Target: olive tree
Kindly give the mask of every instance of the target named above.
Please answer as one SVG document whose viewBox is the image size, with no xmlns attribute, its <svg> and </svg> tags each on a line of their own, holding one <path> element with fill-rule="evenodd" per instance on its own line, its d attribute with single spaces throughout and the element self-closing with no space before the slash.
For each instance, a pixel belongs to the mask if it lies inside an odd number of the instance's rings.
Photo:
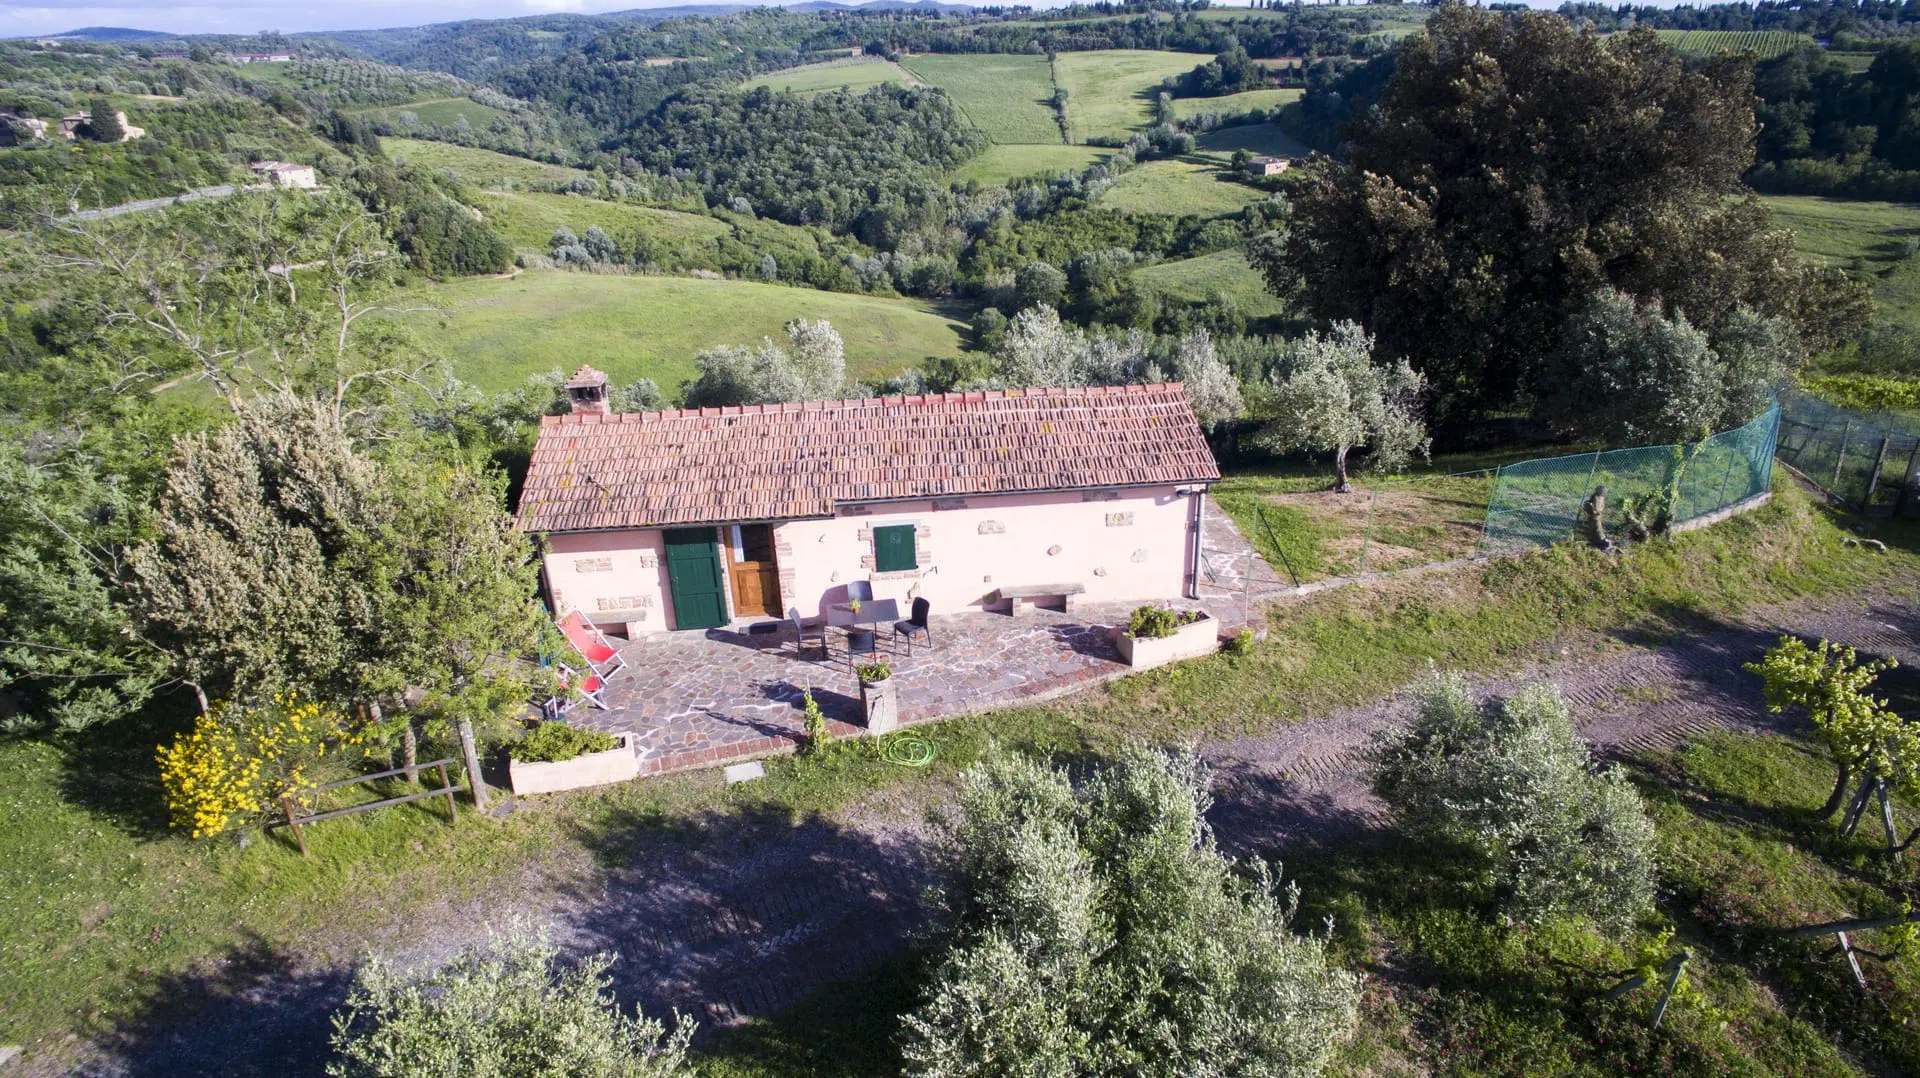
<svg viewBox="0 0 1920 1078">
<path fill-rule="evenodd" d="M 542 936 L 516 928 L 463 951 L 449 963 L 424 975 L 408 976 L 374 956 L 357 972 L 345 1003 L 333 1017 L 332 1045 L 337 1057 L 326 1068 L 333 1078 L 439 1078 L 453 1074 L 511 1076 L 515 1078 L 677 1078 L 694 1074 L 686 1058 L 694 1023 L 676 1013 L 674 1031 L 639 1012 L 624 1013 L 609 993 L 612 956 L 601 952 L 571 966 L 561 963 L 557 949 Z"/>
<path fill-rule="evenodd" d="M 1189 333 L 1180 341 L 1176 355 L 1177 370 L 1195 414 L 1203 426 L 1211 428 L 1223 422 L 1237 418 L 1245 413 L 1245 404 L 1238 380 L 1219 357 L 1207 330 L 1200 328 Z"/>
<path fill-rule="evenodd" d="M 770 337 L 757 349 L 726 345 L 700 353 L 694 358 L 699 375 L 685 390 L 688 406 L 738 405 L 838 398 L 845 386 L 845 353 L 843 340 L 827 320 L 813 321 L 798 318 L 786 324 L 788 346 L 776 345 Z"/>
<path fill-rule="evenodd" d="M 1418 409 L 1425 382 L 1403 359 L 1387 362 L 1374 359 L 1374 339 L 1355 322 L 1337 322 L 1328 333 L 1311 332 L 1292 347 L 1285 374 L 1276 373 L 1260 409 L 1265 425 L 1260 437 L 1278 449 L 1334 453 L 1334 491 L 1351 492 L 1347 465 L 1349 453 L 1356 448 L 1369 448 L 1377 468 L 1402 467 L 1413 455 L 1427 456 L 1430 442 Z"/>
<path fill-rule="evenodd" d="M 1282 887 L 1264 862 L 1241 867 L 1220 854 L 1205 821 L 1207 774 L 1195 758 L 1135 747 L 1076 787 L 1063 771 L 1027 757 L 995 754 L 966 772 L 957 809 L 937 816 L 944 950 L 923 1003 L 903 1019 L 906 1072 L 916 1076 L 1061 1075 L 1315 1074 L 1325 1067 L 1335 1045 L 1355 1024 L 1361 977 L 1335 965 L 1322 938 L 1294 934 L 1289 925 L 1298 903 L 1297 887 Z"/>
<path fill-rule="evenodd" d="M 1883 781 L 1910 784 L 1920 780 L 1920 729 L 1889 710 L 1885 701 L 1867 692 L 1879 673 L 1896 665 L 1890 660 L 1859 661 L 1854 649 L 1823 640 L 1813 646 L 1796 637 L 1784 637 L 1757 662 L 1743 668 L 1762 677 L 1767 708 L 1778 713 L 1794 707 L 1805 711 L 1827 745 L 1835 771 L 1835 784 L 1820 814 L 1828 818 L 1844 805 L 1848 788 L 1857 777 L 1866 785 Z M 1849 813 L 1850 822 L 1857 820 L 1857 813 Z"/>
<path fill-rule="evenodd" d="M 1575 734 L 1565 698 L 1550 684 L 1531 684 L 1503 700 L 1477 705 L 1462 675 L 1435 673 L 1415 689 L 1416 715 L 1408 728 L 1386 732 L 1377 746 L 1371 778 L 1373 791 L 1392 808 L 1405 830 L 1419 838 L 1460 843 L 1477 853 L 1487 868 L 1495 902 L 1510 915 L 1526 921 L 1557 913 L 1580 914 L 1614 930 L 1626 929 L 1652 903 L 1656 870 L 1654 828 L 1637 793 L 1618 769 L 1596 770 L 1586 744 Z"/>
</svg>

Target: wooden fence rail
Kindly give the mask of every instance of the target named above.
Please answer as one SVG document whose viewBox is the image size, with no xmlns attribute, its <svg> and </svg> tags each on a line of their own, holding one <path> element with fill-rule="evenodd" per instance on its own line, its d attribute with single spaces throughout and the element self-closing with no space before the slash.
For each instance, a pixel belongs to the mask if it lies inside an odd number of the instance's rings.
<svg viewBox="0 0 1920 1078">
<path fill-rule="evenodd" d="M 450 824 L 457 821 L 456 789 L 449 779 L 448 766 L 454 762 L 451 757 L 407 767 L 403 767 L 325 784 L 313 789 L 316 794 L 348 786 L 371 782 L 419 770 L 438 769 L 441 787 L 329 811 L 303 815 L 299 813 L 291 796 L 283 796 L 281 801 L 287 825 L 292 831 L 303 857 L 308 856 L 308 850 L 302 830 L 303 826 L 322 821 L 433 797 L 445 796 L 448 808 Z"/>
</svg>

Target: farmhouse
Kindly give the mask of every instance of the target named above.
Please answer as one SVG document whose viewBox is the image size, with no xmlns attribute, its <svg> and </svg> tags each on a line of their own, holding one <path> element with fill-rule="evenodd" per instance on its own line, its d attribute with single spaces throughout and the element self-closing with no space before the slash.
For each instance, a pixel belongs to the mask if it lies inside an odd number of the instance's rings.
<svg viewBox="0 0 1920 1078">
<path fill-rule="evenodd" d="M 91 122 L 91 113 L 85 109 L 61 118 L 58 129 L 65 140 L 72 141 L 78 137 L 80 129 Z M 124 110 L 115 110 L 115 116 L 122 130 L 119 142 L 125 142 L 143 137 L 146 133 L 144 129 L 129 124 Z"/>
<path fill-rule="evenodd" d="M 314 166 L 274 160 L 255 161 L 248 167 L 256 176 L 269 185 L 283 187 L 314 188 L 318 187 Z"/>
<path fill-rule="evenodd" d="M 545 536 L 544 584 L 555 611 L 578 609 L 597 623 L 627 623 L 630 632 L 706 628 L 782 616 L 821 620 L 856 587 L 878 600 L 925 598 L 936 614 L 997 607 L 1018 597 L 1127 601 L 1163 600 L 1193 593 L 1203 495 L 1220 473 L 1180 384 L 955 393 L 609 415 L 605 374 L 583 366 L 568 385 L 573 412 L 544 419 L 518 512 L 519 528 Z"/>
<path fill-rule="evenodd" d="M 1253 157 L 1248 161 L 1247 166 L 1249 173 L 1255 176 L 1273 176 L 1285 173 L 1290 166 L 1290 159 L 1271 156 L 1262 155 Z"/>
</svg>

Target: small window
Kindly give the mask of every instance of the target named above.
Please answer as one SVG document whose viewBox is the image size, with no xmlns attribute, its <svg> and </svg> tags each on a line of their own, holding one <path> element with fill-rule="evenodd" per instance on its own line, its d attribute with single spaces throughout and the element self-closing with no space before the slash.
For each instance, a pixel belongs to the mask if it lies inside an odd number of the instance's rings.
<svg viewBox="0 0 1920 1078">
<path fill-rule="evenodd" d="M 875 551 L 875 569 L 879 572 L 894 572 L 917 569 L 914 525 L 874 527 L 873 532 Z"/>
</svg>

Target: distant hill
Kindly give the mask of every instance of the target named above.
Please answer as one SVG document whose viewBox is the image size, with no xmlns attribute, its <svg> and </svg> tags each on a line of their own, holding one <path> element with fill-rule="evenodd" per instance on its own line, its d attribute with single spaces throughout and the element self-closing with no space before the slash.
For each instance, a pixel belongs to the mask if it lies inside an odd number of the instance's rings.
<svg viewBox="0 0 1920 1078">
<path fill-rule="evenodd" d="M 109 43 L 123 43 L 176 38 L 173 33 L 122 27 L 84 27 L 53 35 L 40 35 L 48 39 Z"/>
<path fill-rule="evenodd" d="M 967 4 L 940 3 L 935 0 L 869 0 L 865 3 L 855 4 L 845 4 L 827 0 L 804 0 L 804 2 L 785 5 L 789 10 L 805 12 L 859 11 L 874 12 L 906 12 L 931 15 L 961 15 L 970 14 L 977 9 Z"/>
</svg>

